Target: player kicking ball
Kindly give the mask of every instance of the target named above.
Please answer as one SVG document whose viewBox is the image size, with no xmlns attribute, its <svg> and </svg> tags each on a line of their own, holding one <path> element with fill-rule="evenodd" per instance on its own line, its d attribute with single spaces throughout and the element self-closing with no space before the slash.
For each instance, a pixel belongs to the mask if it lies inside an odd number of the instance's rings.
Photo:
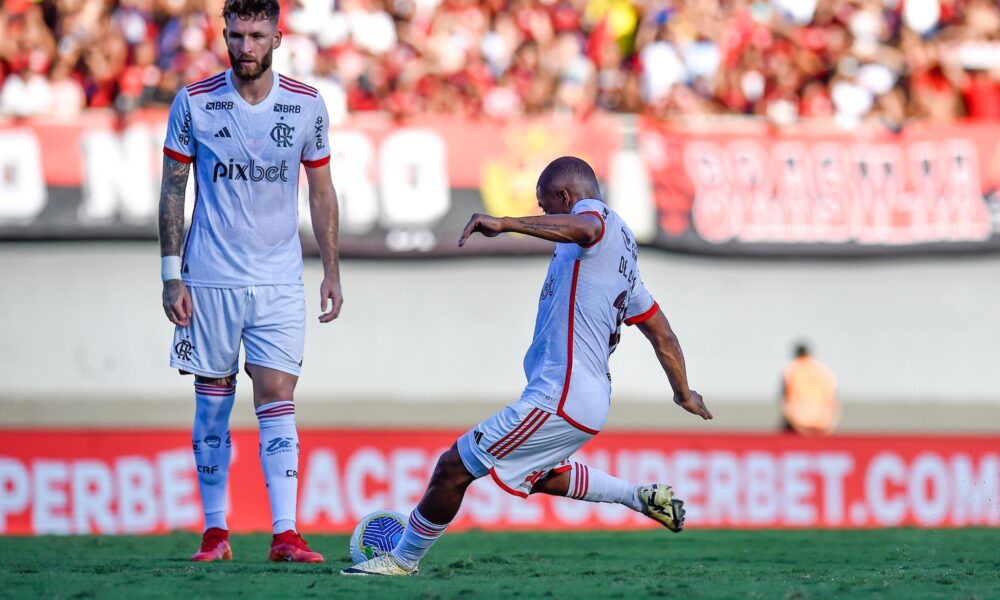
<svg viewBox="0 0 1000 600">
<path fill-rule="evenodd" d="M 562 157 L 549 164 L 539 177 L 535 194 L 546 216 L 511 218 L 474 214 L 458 241 L 461 247 L 474 232 L 492 238 L 503 232 L 515 232 L 558 242 L 541 291 L 533 341 L 523 361 L 528 382 L 521 398 L 466 433 L 440 457 L 423 498 L 411 514 L 398 546 L 391 552 L 340 571 L 345 575 L 410 575 L 457 514 L 469 484 L 487 474 L 506 492 L 521 497 L 541 493 L 587 501 L 623 504 L 677 533 L 684 527 L 684 505 L 666 484 L 636 485 L 568 458 L 601 430 L 608 413 L 611 389 L 608 359 L 619 342 L 621 324 L 636 325 L 649 340 L 673 390 L 674 403 L 706 420 L 713 418 L 699 394 L 688 387 L 683 353 L 669 322 L 644 285 L 637 266 L 638 249 L 628 225 L 601 200 L 597 179 L 589 164 L 577 158 Z"/>
<path fill-rule="evenodd" d="M 315 89 L 271 71 L 272 53 L 281 43 L 277 0 L 226 0 L 223 13 L 231 69 L 181 89 L 171 107 L 165 144 L 159 217 L 164 311 L 176 328 L 169 365 L 195 377 L 196 406 L 192 441 L 205 522 L 202 544 L 192 561 L 228 560 L 232 557 L 225 511 L 231 451 L 229 420 L 233 405 L 240 344 L 244 346 L 260 434 L 259 456 L 267 486 L 274 534 L 268 558 L 272 561 L 319 563 L 324 559 L 299 536 L 295 525 L 299 447 L 293 395 L 303 360 L 305 312 L 297 195 L 300 164 L 306 167 L 312 223 L 323 263 L 320 322 L 330 322 L 338 316 L 342 303 L 337 247 L 338 209 L 329 166 L 328 118 L 324 101 Z M 195 165 L 196 197 L 192 223 L 182 252 L 185 190 L 191 165 Z"/>
</svg>

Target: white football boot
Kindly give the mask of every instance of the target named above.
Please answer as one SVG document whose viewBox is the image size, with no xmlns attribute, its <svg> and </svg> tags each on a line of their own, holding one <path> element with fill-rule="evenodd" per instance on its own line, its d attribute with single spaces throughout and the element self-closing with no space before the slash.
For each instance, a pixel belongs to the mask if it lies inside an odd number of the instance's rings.
<svg viewBox="0 0 1000 600">
<path fill-rule="evenodd" d="M 639 487 L 637 491 L 638 497 L 643 506 L 643 514 L 656 521 L 674 532 L 679 532 L 683 529 L 685 514 L 682 500 L 675 498 L 671 487 L 664 484 L 653 484 Z"/>
<path fill-rule="evenodd" d="M 408 569 L 403 566 L 394 559 L 391 554 L 385 554 L 357 564 L 351 567 L 343 569 L 340 573 L 341 575 L 360 576 L 370 576 L 374 575 L 391 576 L 406 576 L 413 575 L 418 573 L 418 568 Z"/>
</svg>

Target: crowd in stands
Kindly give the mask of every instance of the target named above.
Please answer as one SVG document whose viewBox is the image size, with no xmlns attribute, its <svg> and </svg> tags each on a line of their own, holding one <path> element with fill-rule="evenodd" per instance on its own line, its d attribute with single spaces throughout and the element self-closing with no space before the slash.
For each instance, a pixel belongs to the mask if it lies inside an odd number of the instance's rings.
<svg viewBox="0 0 1000 600">
<path fill-rule="evenodd" d="M 384 111 L 400 119 L 425 112 L 502 119 L 555 112 L 583 117 L 595 111 L 637 112 L 668 120 L 705 115 L 757 115 L 779 126 L 810 118 L 824 118 L 846 127 L 874 119 L 896 128 L 911 120 L 1000 119 L 1000 12 L 997 0 L 282 0 L 283 47 L 274 53 L 274 69 L 322 89 L 334 123 L 354 111 Z M 228 67 L 221 15 L 223 0 L 4 0 L 0 15 L 0 115 L 71 119 L 88 107 L 127 112 L 140 107 L 169 105 L 178 88 Z"/>
</svg>

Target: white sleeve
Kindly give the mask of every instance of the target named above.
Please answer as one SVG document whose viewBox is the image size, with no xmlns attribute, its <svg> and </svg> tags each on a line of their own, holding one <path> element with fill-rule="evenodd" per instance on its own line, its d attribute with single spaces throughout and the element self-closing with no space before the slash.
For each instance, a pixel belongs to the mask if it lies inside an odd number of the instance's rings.
<svg viewBox="0 0 1000 600">
<path fill-rule="evenodd" d="M 181 89 L 175 97 L 169 112 L 167 132 L 163 150 L 164 154 L 182 163 L 192 163 L 196 153 L 196 144 L 189 97 L 186 89 Z"/>
<path fill-rule="evenodd" d="M 593 256 L 599 252 L 600 244 L 605 239 L 606 229 L 606 219 L 608 215 L 608 210 L 600 201 L 588 199 L 577 202 L 573 207 L 572 214 L 592 214 L 596 216 L 601 220 L 602 228 L 601 233 L 597 240 L 587 245 L 580 245 L 579 259 L 584 260 Z"/>
<path fill-rule="evenodd" d="M 625 325 L 634 325 L 642 322 L 652 317 L 658 312 L 659 308 L 658 304 L 646 288 L 642 280 L 641 275 L 637 274 L 633 287 L 626 313 Z"/>
<path fill-rule="evenodd" d="M 301 158 L 302 164 L 310 169 L 320 167 L 330 162 L 329 129 L 329 117 L 325 102 L 318 93 L 314 103 L 313 114 L 309 124 L 309 134 L 306 139 Z"/>
</svg>

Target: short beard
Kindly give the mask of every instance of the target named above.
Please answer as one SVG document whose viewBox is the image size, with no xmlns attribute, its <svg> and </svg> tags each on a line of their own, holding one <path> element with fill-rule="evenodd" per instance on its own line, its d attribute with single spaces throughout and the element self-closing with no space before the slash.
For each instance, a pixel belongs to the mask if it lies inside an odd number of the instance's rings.
<svg viewBox="0 0 1000 600">
<path fill-rule="evenodd" d="M 234 74 L 243 81 L 255 81 L 261 77 L 272 65 L 272 59 L 273 49 L 270 49 L 262 58 L 259 64 L 259 69 L 257 65 L 251 66 L 245 66 L 240 63 L 237 58 L 232 52 L 227 50 Z"/>
</svg>

